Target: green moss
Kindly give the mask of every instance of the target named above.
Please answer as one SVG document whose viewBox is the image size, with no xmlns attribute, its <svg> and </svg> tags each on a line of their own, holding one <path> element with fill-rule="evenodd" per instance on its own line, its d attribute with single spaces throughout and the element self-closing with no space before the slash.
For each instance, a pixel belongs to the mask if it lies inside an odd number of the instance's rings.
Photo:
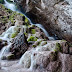
<svg viewBox="0 0 72 72">
<path fill-rule="evenodd" d="M 33 44 L 32 48 L 33 46 L 34 48 L 40 45 L 42 41 L 36 41 L 36 44 Z"/>
<path fill-rule="evenodd" d="M 67 44 L 71 47 L 72 47 L 72 44 L 70 43 Z"/>
<path fill-rule="evenodd" d="M 50 57 L 50 61 L 56 61 L 57 60 L 57 56 L 56 52 L 51 52 Z"/>
<path fill-rule="evenodd" d="M 29 21 L 26 17 L 25 19 L 25 22 L 26 26 L 29 26 Z"/>
<path fill-rule="evenodd" d="M 66 42 L 66 40 L 63 39 L 61 40 Z"/>
<path fill-rule="evenodd" d="M 4 0 L 0 0 L 0 3 L 4 4 Z"/>
<path fill-rule="evenodd" d="M 11 38 L 12 38 L 16 37 L 18 33 L 16 32 L 11 34 Z"/>
<path fill-rule="evenodd" d="M 36 30 L 35 29 L 31 29 L 31 33 L 34 34 L 36 33 Z"/>
<path fill-rule="evenodd" d="M 13 54 L 12 54 L 8 56 L 7 59 L 8 60 L 10 60 L 15 59 L 15 55 Z"/>
<path fill-rule="evenodd" d="M 31 41 L 37 41 L 37 38 L 33 36 L 29 36 L 31 37 L 27 39 L 29 40 L 27 40 L 28 42 Z"/>
<path fill-rule="evenodd" d="M 41 44 L 41 46 L 48 44 L 47 43 L 47 41 L 43 41 Z"/>
<path fill-rule="evenodd" d="M 31 46 L 35 48 L 37 46 L 35 45 Z"/>
<path fill-rule="evenodd" d="M 12 24 L 13 23 L 16 21 L 14 20 L 16 15 L 17 15 L 16 12 L 12 12 L 10 16 L 9 17 L 9 22 L 10 20 Z"/>
<path fill-rule="evenodd" d="M 24 16 L 23 14 L 19 13 L 19 15 Z"/>
<path fill-rule="evenodd" d="M 7 9 L 8 14 L 9 13 L 12 13 L 13 11 L 9 9 Z"/>
<path fill-rule="evenodd" d="M 2 40 L 3 39 L 0 39 L 0 43 Z"/>
<path fill-rule="evenodd" d="M 62 52 L 61 46 L 60 43 L 56 43 L 56 47 L 55 51 L 58 52 L 58 51 Z"/>
<path fill-rule="evenodd" d="M 26 32 L 24 32 L 25 36 L 28 35 Z"/>
</svg>

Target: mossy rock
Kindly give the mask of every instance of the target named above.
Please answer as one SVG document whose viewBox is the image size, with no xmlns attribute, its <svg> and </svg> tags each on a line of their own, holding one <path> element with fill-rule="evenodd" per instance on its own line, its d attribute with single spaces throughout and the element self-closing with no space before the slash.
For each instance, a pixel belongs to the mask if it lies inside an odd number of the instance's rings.
<svg viewBox="0 0 72 72">
<path fill-rule="evenodd" d="M 11 34 L 11 38 L 15 38 L 16 37 L 18 33 L 16 32 Z"/>
<path fill-rule="evenodd" d="M 42 46 L 47 44 L 47 41 L 42 41 L 40 45 Z"/>
<path fill-rule="evenodd" d="M 57 56 L 56 52 L 51 52 L 50 57 L 50 61 L 54 61 L 57 60 Z"/>
<path fill-rule="evenodd" d="M 34 48 L 40 45 L 42 41 L 40 40 L 41 41 L 37 41 L 33 44 L 32 48 L 33 46 Z"/>
<path fill-rule="evenodd" d="M 53 50 L 56 52 L 62 52 L 62 49 L 60 43 L 56 43 L 56 48 Z"/>
<path fill-rule="evenodd" d="M 25 25 L 28 26 L 29 26 L 29 21 L 26 16 L 25 21 Z"/>
<path fill-rule="evenodd" d="M 15 59 L 15 55 L 14 54 L 10 54 L 12 55 L 7 56 L 7 60 L 10 60 Z"/>
<path fill-rule="evenodd" d="M 0 39 L 0 42 L 2 42 L 2 39 Z"/>
<path fill-rule="evenodd" d="M 0 59 L 2 60 L 6 60 L 6 56 L 4 56 Z"/>
<path fill-rule="evenodd" d="M 34 36 L 30 36 L 27 40 L 28 42 L 31 41 L 37 41 L 37 38 Z"/>
<path fill-rule="evenodd" d="M 36 30 L 35 29 L 31 29 L 31 33 L 34 34 L 36 33 Z"/>
</svg>

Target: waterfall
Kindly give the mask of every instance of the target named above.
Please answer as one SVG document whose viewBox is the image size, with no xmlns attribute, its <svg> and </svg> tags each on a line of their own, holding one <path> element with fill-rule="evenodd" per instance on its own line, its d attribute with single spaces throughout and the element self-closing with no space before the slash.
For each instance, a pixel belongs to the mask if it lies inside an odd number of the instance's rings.
<svg viewBox="0 0 72 72">
<path fill-rule="evenodd" d="M 16 11 L 16 6 L 12 3 L 10 3 L 5 0 L 3 1 L 5 2 L 4 6 L 7 7 L 7 8 L 13 10 L 11 11 Z"/>
</svg>

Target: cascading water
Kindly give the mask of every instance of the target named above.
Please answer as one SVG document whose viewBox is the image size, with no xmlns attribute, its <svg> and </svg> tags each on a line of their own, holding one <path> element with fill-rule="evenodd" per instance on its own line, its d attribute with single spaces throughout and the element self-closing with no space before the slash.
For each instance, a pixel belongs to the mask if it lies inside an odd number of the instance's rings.
<svg viewBox="0 0 72 72">
<path fill-rule="evenodd" d="M 4 6 L 7 7 L 7 8 L 12 10 L 13 11 L 18 11 L 16 12 L 21 13 L 26 17 L 27 17 L 30 22 L 30 24 L 31 24 L 35 25 L 41 29 L 42 29 L 42 30 L 49 39 L 50 40 L 55 40 L 55 37 L 53 37 L 49 36 L 48 32 L 46 31 L 44 27 L 40 24 L 33 24 L 29 18 L 22 12 L 18 10 L 14 4 L 15 3 L 10 3 L 5 0 L 4 0 L 5 2 Z M 28 1 L 27 2 L 28 4 Z"/>
<path fill-rule="evenodd" d="M 0 59 L 4 56 L 6 56 L 6 53 L 7 55 L 11 46 L 11 43 L 7 45 L 8 46 L 3 47 L 0 53 Z"/>
</svg>

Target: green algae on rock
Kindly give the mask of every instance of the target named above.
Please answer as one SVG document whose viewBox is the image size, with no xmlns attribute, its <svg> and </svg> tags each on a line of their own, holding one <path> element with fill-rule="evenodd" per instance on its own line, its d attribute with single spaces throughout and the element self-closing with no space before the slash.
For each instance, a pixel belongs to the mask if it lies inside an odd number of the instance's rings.
<svg viewBox="0 0 72 72">
<path fill-rule="evenodd" d="M 9 54 L 11 55 L 7 56 L 7 60 L 11 60 L 15 59 L 15 55 L 13 54 Z"/>
<path fill-rule="evenodd" d="M 37 41 L 37 38 L 33 36 L 31 36 L 27 39 L 28 43 L 30 41 Z"/>
<path fill-rule="evenodd" d="M 16 32 L 11 34 L 11 38 L 12 38 L 16 37 L 18 33 Z"/>
<path fill-rule="evenodd" d="M 56 43 L 56 47 L 55 51 L 58 52 L 62 52 L 62 49 L 60 43 Z"/>
</svg>

